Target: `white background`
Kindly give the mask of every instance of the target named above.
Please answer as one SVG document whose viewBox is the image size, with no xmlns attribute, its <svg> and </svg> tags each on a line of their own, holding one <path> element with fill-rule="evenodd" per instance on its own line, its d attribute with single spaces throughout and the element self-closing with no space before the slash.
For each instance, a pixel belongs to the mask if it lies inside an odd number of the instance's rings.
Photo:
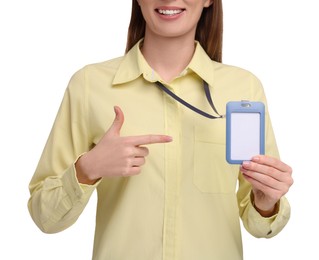
<svg viewBox="0 0 319 260">
<path fill-rule="evenodd" d="M 84 65 L 109 59 L 124 54 L 127 28 L 129 22 L 131 1 L 127 0 L 112 1 L 106 0 L 57 0 L 53 1 L 35 0 L 0 0 L 0 63 L 1 163 L 1 195 L 0 232 L 1 242 L 0 259 L 90 259 L 92 250 L 95 206 L 96 199 L 95 194 L 83 214 L 75 225 L 61 233 L 50 235 L 41 233 L 33 223 L 27 211 L 28 185 L 50 130 L 66 86 L 73 73 Z M 263 83 L 268 99 L 273 123 L 281 153 L 282 159 L 293 167 L 295 183 L 287 196 L 292 206 L 292 214 L 290 222 L 278 236 L 269 240 L 253 238 L 243 230 L 244 252 L 246 260 L 281 259 L 319 259 L 317 236 L 319 232 L 317 216 L 319 171 L 317 166 L 318 134 L 318 58 L 318 30 L 319 18 L 315 0 L 263 0 L 224 0 L 225 25 L 224 40 L 224 63 L 235 65 L 252 71 Z"/>
</svg>

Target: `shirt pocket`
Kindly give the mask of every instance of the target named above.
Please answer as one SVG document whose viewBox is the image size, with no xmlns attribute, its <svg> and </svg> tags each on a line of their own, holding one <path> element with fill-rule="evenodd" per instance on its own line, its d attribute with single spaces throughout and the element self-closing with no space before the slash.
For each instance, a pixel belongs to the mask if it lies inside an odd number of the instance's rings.
<svg viewBox="0 0 319 260">
<path fill-rule="evenodd" d="M 217 119 L 212 121 L 204 126 L 198 125 L 195 128 L 194 160 L 194 165 L 193 182 L 199 191 L 206 193 L 233 193 L 236 189 L 237 179 L 239 170 L 238 166 L 228 164 L 226 160 L 226 131 L 225 120 L 221 119 Z"/>
</svg>

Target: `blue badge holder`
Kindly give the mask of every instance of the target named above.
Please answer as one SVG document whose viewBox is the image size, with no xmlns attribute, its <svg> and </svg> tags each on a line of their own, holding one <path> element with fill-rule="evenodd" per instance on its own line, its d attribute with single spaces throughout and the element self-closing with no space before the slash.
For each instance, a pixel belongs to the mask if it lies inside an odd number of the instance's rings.
<svg viewBox="0 0 319 260">
<path fill-rule="evenodd" d="M 254 155 L 265 154 L 265 107 L 262 102 L 240 101 L 229 101 L 226 106 L 226 159 L 229 164 L 241 164 L 245 161 L 250 161 Z"/>
</svg>

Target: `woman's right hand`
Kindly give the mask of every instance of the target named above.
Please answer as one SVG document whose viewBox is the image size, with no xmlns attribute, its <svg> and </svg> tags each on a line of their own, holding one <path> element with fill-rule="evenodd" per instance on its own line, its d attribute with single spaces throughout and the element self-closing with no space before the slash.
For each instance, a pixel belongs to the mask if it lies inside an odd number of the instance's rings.
<svg viewBox="0 0 319 260">
<path fill-rule="evenodd" d="M 145 162 L 145 158 L 149 153 L 149 149 L 143 145 L 172 142 L 172 137 L 165 135 L 147 135 L 124 137 L 120 136 L 120 132 L 124 121 L 124 115 L 122 111 L 119 107 L 114 107 L 115 114 L 115 118 L 111 126 L 97 145 L 91 150 L 80 157 L 75 164 L 77 177 L 79 182 L 85 184 L 93 184 L 101 178 L 106 177 L 131 176 L 141 173 L 141 168 Z"/>
</svg>

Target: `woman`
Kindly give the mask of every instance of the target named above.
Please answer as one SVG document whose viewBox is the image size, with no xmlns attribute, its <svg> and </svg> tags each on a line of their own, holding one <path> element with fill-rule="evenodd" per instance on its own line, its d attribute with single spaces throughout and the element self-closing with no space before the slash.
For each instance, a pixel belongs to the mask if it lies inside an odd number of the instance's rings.
<svg viewBox="0 0 319 260">
<path fill-rule="evenodd" d="M 128 34 L 127 52 L 125 56 L 101 63 L 86 66 L 73 76 L 67 89 L 55 122 L 30 186 L 31 195 L 28 206 L 33 219 L 42 231 L 49 233 L 61 231 L 74 223 L 81 213 L 94 190 L 98 192 L 97 215 L 93 259 L 220 259 L 243 259 L 239 217 L 248 231 L 256 237 L 271 237 L 279 233 L 289 220 L 290 206 L 284 196 L 292 184 L 291 168 L 280 160 L 268 113 L 266 115 L 266 155 L 257 155 L 239 167 L 227 164 L 225 157 L 225 119 L 210 120 L 195 113 L 179 103 L 157 87 L 158 82 L 196 107 L 210 112 L 202 86 L 207 82 L 217 110 L 224 113 L 226 102 L 233 100 L 250 100 L 267 102 L 259 80 L 252 74 L 242 69 L 221 64 L 222 32 L 222 0 L 133 0 L 132 16 Z"/>
</svg>

